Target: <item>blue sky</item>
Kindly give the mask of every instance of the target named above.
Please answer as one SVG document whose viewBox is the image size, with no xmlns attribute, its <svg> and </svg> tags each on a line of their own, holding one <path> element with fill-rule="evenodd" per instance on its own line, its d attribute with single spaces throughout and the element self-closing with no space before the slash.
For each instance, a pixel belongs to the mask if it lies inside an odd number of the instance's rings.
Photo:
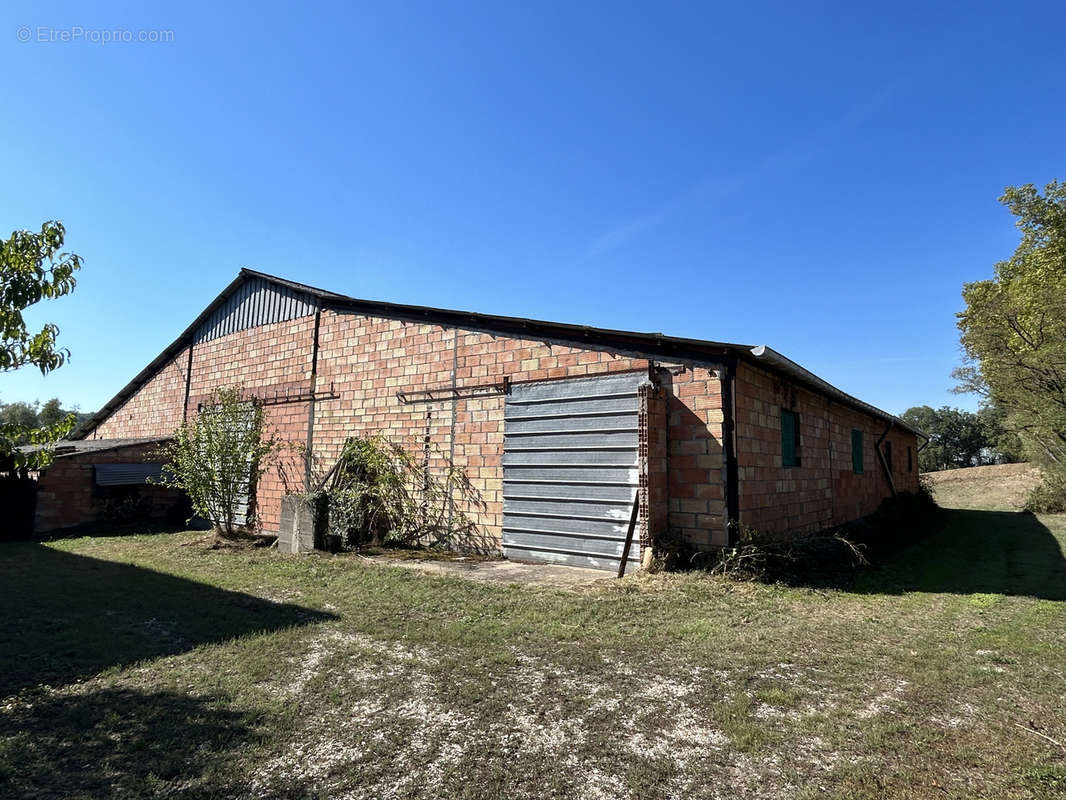
<svg viewBox="0 0 1066 800">
<path fill-rule="evenodd" d="M 15 3 L 0 10 L 0 77 L 7 114 L 0 133 L 2 233 L 58 217 L 68 226 L 68 246 L 86 259 L 76 294 L 33 311 L 31 321 L 56 320 L 73 360 L 45 379 L 26 370 L 0 377 L 0 401 L 59 398 L 89 411 L 101 405 L 163 349 L 244 266 L 361 297 L 772 346 L 850 393 L 895 413 L 917 404 L 975 406 L 948 392 L 959 355 L 954 321 L 963 282 L 987 277 L 1018 242 L 1011 216 L 995 200 L 1007 185 L 1066 178 L 1066 4 L 1048 3 L 891 3 L 863 9 L 854 3 L 578 3 L 184 4 L 180 5 Z M 168 42 L 101 42 L 105 31 L 170 31 Z"/>
</svg>

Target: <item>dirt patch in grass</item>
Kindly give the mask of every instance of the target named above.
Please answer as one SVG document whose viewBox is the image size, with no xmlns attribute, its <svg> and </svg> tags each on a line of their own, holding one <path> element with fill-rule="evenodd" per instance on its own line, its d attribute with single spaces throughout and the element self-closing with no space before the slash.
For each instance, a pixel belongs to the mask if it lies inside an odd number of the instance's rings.
<svg viewBox="0 0 1066 800">
<path fill-rule="evenodd" d="M 351 555 L 386 559 L 392 561 L 407 561 L 454 562 L 460 564 L 477 564 L 487 562 L 502 561 L 503 557 L 499 555 L 471 553 L 415 547 L 364 547 L 352 552 Z"/>
<path fill-rule="evenodd" d="M 923 478 L 930 484 L 937 502 L 943 507 L 954 508 L 1021 510 L 1029 493 L 1041 480 L 1040 471 L 1035 467 L 1026 463 L 976 467 L 942 471 L 923 474 Z"/>
<path fill-rule="evenodd" d="M 270 548 L 277 542 L 277 537 L 273 535 L 263 535 L 251 533 L 238 533 L 228 537 L 222 537 L 212 531 L 183 544 L 188 547 L 199 547 L 212 550 L 237 550 L 253 548 Z"/>
<path fill-rule="evenodd" d="M 524 563 L 501 559 L 468 560 L 461 557 L 444 560 L 426 558 L 410 559 L 396 559 L 386 555 L 373 557 L 368 560 L 381 565 L 398 567 L 440 577 L 456 577 L 483 583 L 512 584 L 547 587 L 581 588 L 613 579 L 614 575 L 610 571 L 544 564 Z"/>
</svg>

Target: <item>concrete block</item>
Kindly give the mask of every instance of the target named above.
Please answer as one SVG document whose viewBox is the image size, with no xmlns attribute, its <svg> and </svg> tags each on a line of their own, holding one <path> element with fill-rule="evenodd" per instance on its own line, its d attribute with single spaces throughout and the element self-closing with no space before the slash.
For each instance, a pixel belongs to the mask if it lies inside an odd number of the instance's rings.
<svg viewBox="0 0 1066 800">
<path fill-rule="evenodd" d="M 278 548 L 281 553 L 297 554 L 310 552 L 323 546 L 324 530 L 327 520 L 325 497 L 314 498 L 298 494 L 290 494 L 282 497 Z"/>
</svg>

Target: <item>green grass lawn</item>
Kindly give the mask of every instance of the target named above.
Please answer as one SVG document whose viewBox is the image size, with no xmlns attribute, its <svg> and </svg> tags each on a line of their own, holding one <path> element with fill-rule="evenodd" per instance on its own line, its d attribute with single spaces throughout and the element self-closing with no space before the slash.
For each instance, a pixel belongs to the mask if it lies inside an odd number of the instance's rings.
<svg viewBox="0 0 1066 800">
<path fill-rule="evenodd" d="M 695 574 L 640 576 L 576 591 L 473 583 L 374 565 L 354 556 L 287 558 L 272 550 L 209 550 L 195 543 L 197 532 L 0 545 L 0 797 L 297 797 L 874 798 L 1042 798 L 1066 796 L 1066 719 L 1066 518 L 955 509 L 941 533 L 909 548 L 844 591 L 746 584 Z"/>
</svg>

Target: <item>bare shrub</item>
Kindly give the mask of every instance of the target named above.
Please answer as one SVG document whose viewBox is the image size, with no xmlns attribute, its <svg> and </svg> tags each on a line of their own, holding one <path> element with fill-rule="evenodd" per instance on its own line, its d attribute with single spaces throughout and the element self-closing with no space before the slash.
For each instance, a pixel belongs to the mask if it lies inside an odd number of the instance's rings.
<svg viewBox="0 0 1066 800">
<path fill-rule="evenodd" d="M 320 482 L 315 494 L 325 495 L 328 517 L 327 529 L 335 547 L 350 548 L 368 545 L 410 545 L 478 550 L 486 549 L 476 525 L 464 509 L 484 506 L 480 495 L 465 473 L 436 449 L 424 451 L 422 458 L 417 458 L 401 445 L 377 434 L 348 438 L 338 460 Z M 433 469 L 431 462 L 442 466 Z"/>
</svg>

